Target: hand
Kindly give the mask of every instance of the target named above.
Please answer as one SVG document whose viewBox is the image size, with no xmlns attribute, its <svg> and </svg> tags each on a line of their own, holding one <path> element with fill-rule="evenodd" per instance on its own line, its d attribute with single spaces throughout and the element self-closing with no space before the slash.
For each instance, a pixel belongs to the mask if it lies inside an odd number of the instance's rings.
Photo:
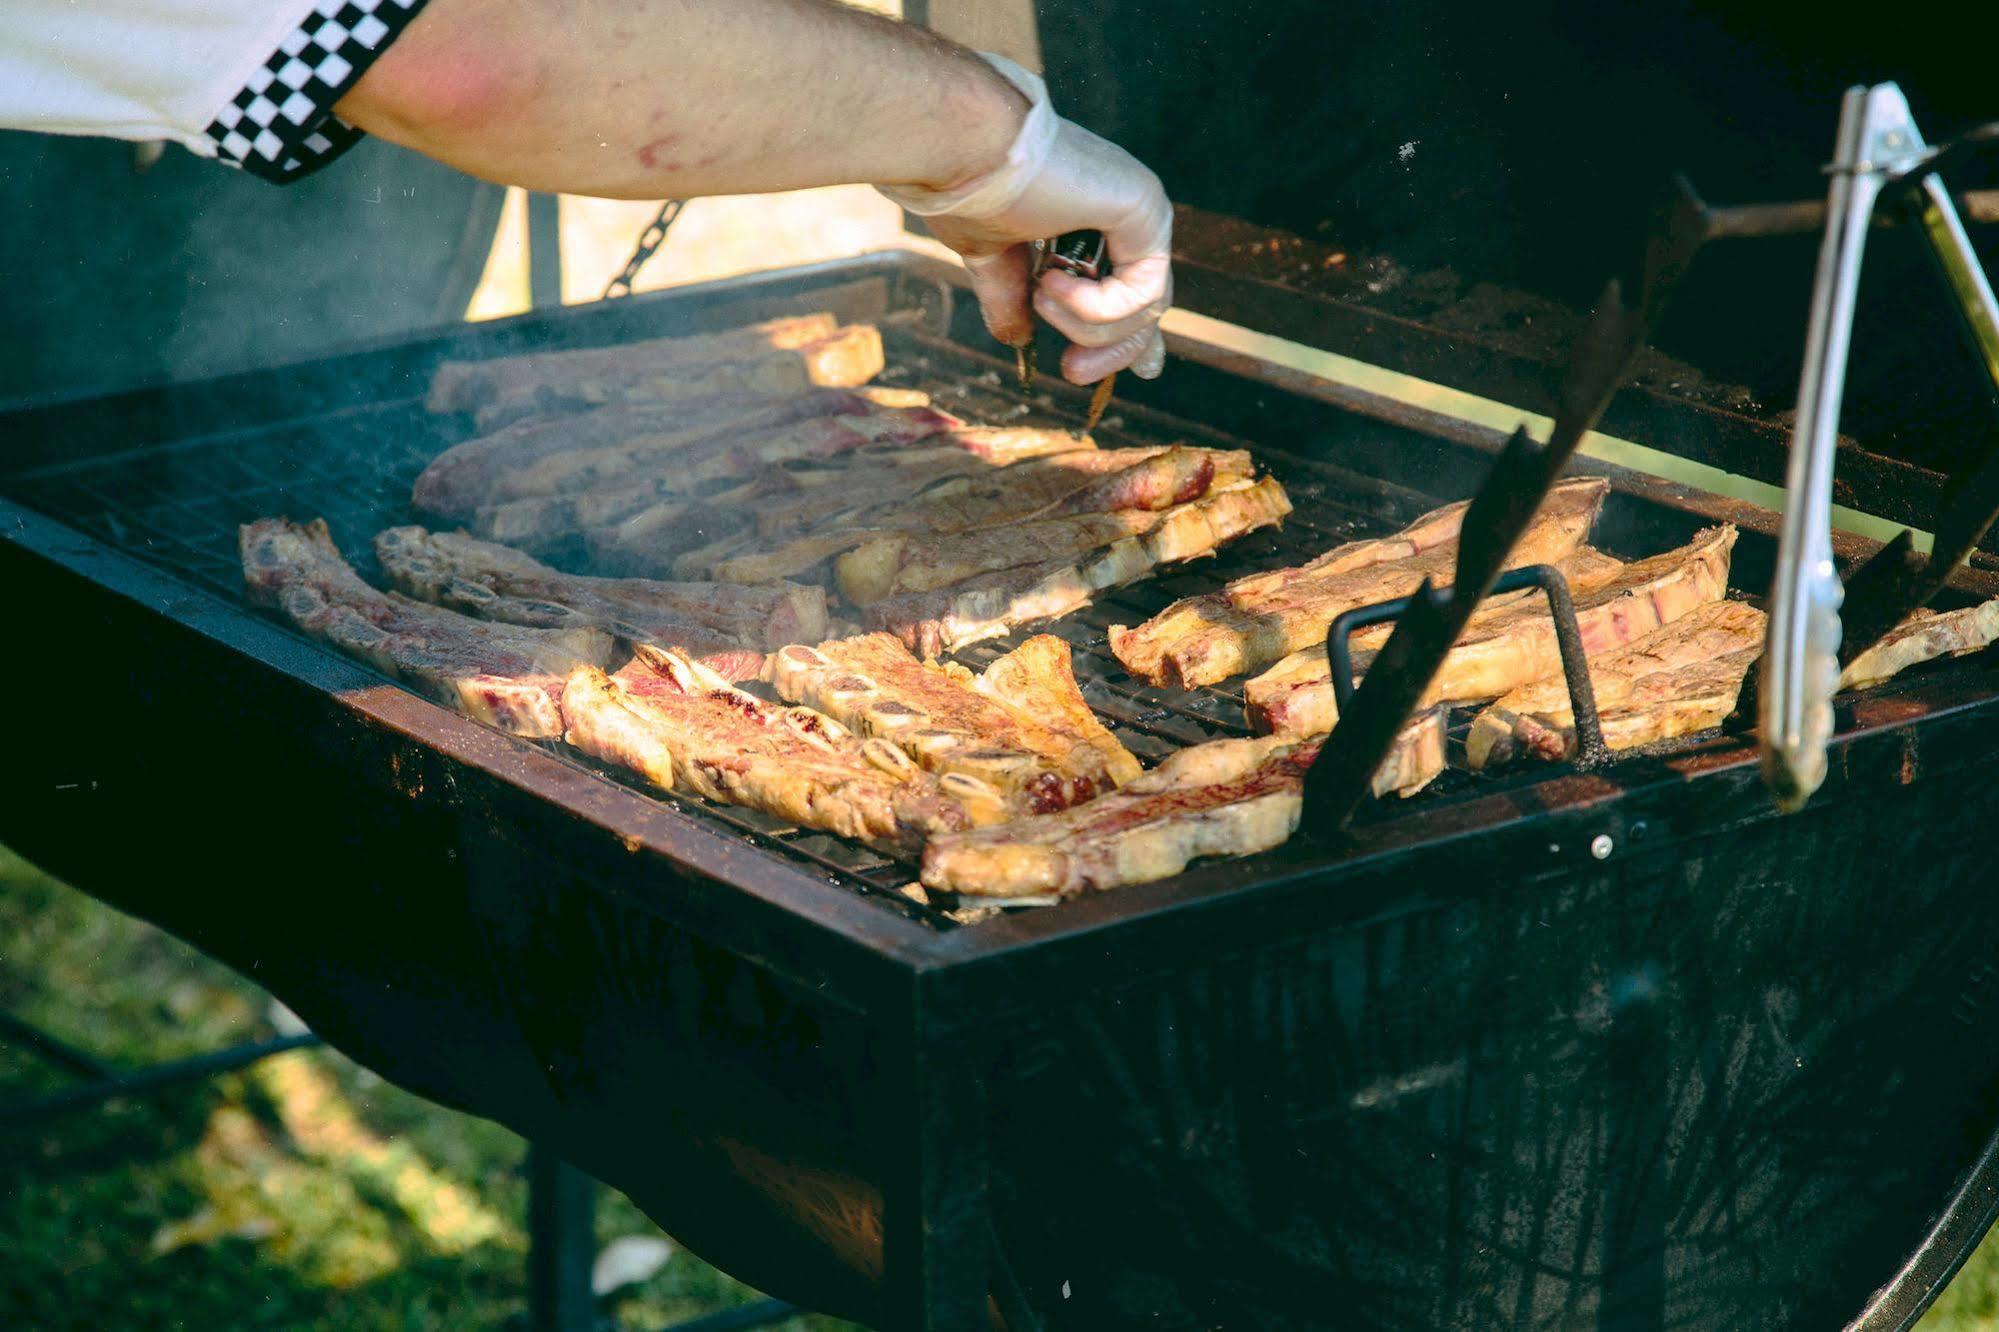
<svg viewBox="0 0 1999 1332">
<path fill-rule="evenodd" d="M 1043 81 L 998 56 L 983 56 L 1027 96 L 1032 106 L 1004 163 L 952 191 L 883 187 L 882 192 L 929 222 L 932 233 L 963 256 L 990 332 L 1011 346 L 1030 336 L 1028 243 L 1081 229 L 1102 231 L 1113 272 L 1100 282 L 1052 269 L 1045 273 L 1033 294 L 1033 310 L 1073 343 L 1062 358 L 1062 374 L 1073 383 L 1088 384 L 1127 367 L 1142 378 L 1155 378 L 1164 367 L 1165 346 L 1157 324 L 1172 302 L 1171 206 L 1156 175 L 1119 147 L 1053 113 Z"/>
</svg>

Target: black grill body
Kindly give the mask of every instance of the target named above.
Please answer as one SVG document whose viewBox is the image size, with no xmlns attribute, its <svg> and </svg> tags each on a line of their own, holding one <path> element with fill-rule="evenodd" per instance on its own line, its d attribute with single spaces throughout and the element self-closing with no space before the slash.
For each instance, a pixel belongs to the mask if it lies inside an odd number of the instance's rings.
<svg viewBox="0 0 1999 1332">
<path fill-rule="evenodd" d="M 32 671 L 16 712 L 0 837 L 85 888 L 183 935 L 266 985 L 337 1046 L 423 1095 L 506 1122 L 623 1189 L 690 1247 L 773 1293 L 887 1328 L 1117 1328 L 1621 1326 L 1896 1327 L 1913 1318 L 1989 1222 L 1995 1178 L 1983 1155 L 1999 1113 L 1993 954 L 1999 911 L 1982 834 L 1999 816 L 1989 757 L 1999 726 L 1999 673 L 1975 658 L 1921 671 L 1843 704 L 1830 779 L 1804 814 L 1780 819 L 1759 785 L 1752 742 L 1708 734 L 1583 774 L 1558 767 L 1445 779 L 1423 795 L 1374 807 L 1339 839 L 1308 829 L 1281 851 L 1043 910 L 966 923 L 901 893 L 911 868 L 697 801 L 656 798 L 562 752 L 482 730 L 245 606 L 233 561 L 235 523 L 273 513 L 328 517 L 352 554 L 404 510 L 412 472 L 456 436 L 414 406 L 432 365 L 445 357 L 687 332 L 815 307 L 882 321 L 907 381 L 965 387 L 968 414 L 1000 411 L 1010 399 L 950 270 L 908 255 L 844 262 L 390 344 L 233 379 L 27 407 L 0 418 L 0 566 Z M 1142 755 L 1240 728 L 1239 696 L 1138 689 L 1102 657 L 1103 630 L 1244 568 L 1280 562 L 1472 492 L 1499 439 L 1220 347 L 1183 341 L 1171 374 L 1132 392 L 1110 434 L 1254 447 L 1299 503 L 1286 529 L 1129 591 L 1065 623 L 1089 697 Z M 1735 584 L 1752 595 L 1768 580 L 1773 514 L 1618 471 L 1598 540 L 1621 555 L 1665 548 L 1714 520 L 1740 523 Z M 1350 329 L 1356 314 L 1199 266 L 1189 285 L 1266 299 L 1273 324 Z M 1051 386 L 1043 415 L 1074 420 L 1083 397 Z M 1986 590 L 1973 568 L 1953 596 Z"/>
</svg>

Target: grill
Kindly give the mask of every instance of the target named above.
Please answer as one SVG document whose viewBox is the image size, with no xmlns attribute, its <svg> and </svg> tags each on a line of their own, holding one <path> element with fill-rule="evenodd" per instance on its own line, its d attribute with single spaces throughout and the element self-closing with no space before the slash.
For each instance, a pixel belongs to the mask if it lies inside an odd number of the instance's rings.
<svg viewBox="0 0 1999 1332">
<path fill-rule="evenodd" d="M 1843 703 L 1828 786 L 1804 815 L 1776 817 L 1740 738 L 1698 735 L 1586 772 L 1557 766 L 1447 775 L 1417 797 L 1371 804 L 1344 834 L 1309 828 L 1280 851 L 1050 908 L 970 915 L 910 897 L 911 866 L 742 811 L 653 796 L 567 752 L 490 733 L 293 634 L 242 601 L 234 529 L 258 516 L 324 517 L 365 574 L 373 532 L 406 520 L 411 478 L 464 427 L 423 413 L 420 389 L 440 359 L 685 332 L 822 307 L 884 324 L 892 381 L 927 388 L 969 419 L 1008 422 L 1021 410 L 949 268 L 895 254 L 375 346 L 231 379 L 33 405 L 0 418 L 0 571 L 66 687 L 26 693 L 0 834 L 77 881 L 251 971 L 334 1043 L 423 1094 L 504 1120 L 620 1186 L 683 1241 L 778 1294 L 890 1328 L 967 1328 L 998 1307 L 1010 1328 L 1591 1325 L 1819 1326 L 1863 1312 L 1880 1329 L 1911 1319 L 1989 1219 L 1980 1146 L 1999 1117 L 1999 1055 L 1983 1053 L 1999 919 L 1980 842 L 1999 800 L 1981 777 L 1999 718 L 1999 675 L 1981 659 L 1940 664 Z M 1240 688 L 1168 691 L 1134 685 L 1105 651 L 1105 631 L 1242 572 L 1297 560 L 1472 492 L 1502 440 L 1224 347 L 1182 339 L 1171 373 L 1112 409 L 1106 443 L 1177 440 L 1254 450 L 1298 506 L 1285 525 L 1107 599 L 1062 623 L 1086 696 L 1141 759 L 1243 729 Z M 1666 549 L 1714 521 L 1737 522 L 1736 595 L 1768 585 L 1776 518 L 1754 507 L 1605 466 L 1614 487 L 1594 542 L 1625 558 Z M 1369 335 L 1351 303 L 1246 278 L 1191 225 L 1187 288 L 1249 324 Z M 1774 428 L 1644 390 L 1612 411 L 1669 415 L 1667 433 L 1756 460 Z M 1432 354 L 1455 338 L 1502 383 L 1523 373 L 1464 334 L 1398 323 L 1393 346 Z M 1052 385 L 1020 420 L 1074 425 L 1085 395 Z M 1948 595 L 1989 594 L 1982 556 Z"/>
</svg>

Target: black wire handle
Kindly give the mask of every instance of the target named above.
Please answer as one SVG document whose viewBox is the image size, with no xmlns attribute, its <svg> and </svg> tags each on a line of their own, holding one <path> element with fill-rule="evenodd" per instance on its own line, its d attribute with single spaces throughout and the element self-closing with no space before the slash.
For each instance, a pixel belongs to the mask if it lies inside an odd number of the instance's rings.
<svg viewBox="0 0 1999 1332">
<path fill-rule="evenodd" d="M 656 217 L 642 233 L 632 253 L 617 276 L 612 279 L 605 289 L 602 298 L 608 300 L 629 296 L 639 273 L 663 244 L 670 229 L 685 206 L 685 201 L 674 199 L 665 201 Z"/>
<path fill-rule="evenodd" d="M 1542 564 L 1513 569 L 1499 576 L 1492 585 L 1491 595 L 1539 587 L 1548 599 L 1577 736 L 1575 764 L 1583 770 L 1607 760 L 1610 754 L 1603 735 L 1572 596 L 1562 573 L 1552 565 Z M 1403 616 L 1419 598 L 1438 602 L 1450 594 L 1426 581 L 1415 596 L 1353 609 L 1338 615 L 1329 627 L 1326 644 L 1336 701 L 1342 716 L 1356 691 L 1350 636 L 1358 630 Z"/>
</svg>

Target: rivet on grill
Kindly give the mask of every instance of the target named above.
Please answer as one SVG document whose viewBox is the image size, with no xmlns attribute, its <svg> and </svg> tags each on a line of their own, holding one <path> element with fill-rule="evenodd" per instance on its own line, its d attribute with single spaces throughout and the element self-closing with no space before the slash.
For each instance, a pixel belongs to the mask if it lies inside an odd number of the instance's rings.
<svg viewBox="0 0 1999 1332">
<path fill-rule="evenodd" d="M 1615 848 L 1615 842 L 1609 834 L 1599 834 L 1590 842 L 1590 852 L 1594 859 L 1600 861 L 1607 860 L 1612 854 Z"/>
</svg>

